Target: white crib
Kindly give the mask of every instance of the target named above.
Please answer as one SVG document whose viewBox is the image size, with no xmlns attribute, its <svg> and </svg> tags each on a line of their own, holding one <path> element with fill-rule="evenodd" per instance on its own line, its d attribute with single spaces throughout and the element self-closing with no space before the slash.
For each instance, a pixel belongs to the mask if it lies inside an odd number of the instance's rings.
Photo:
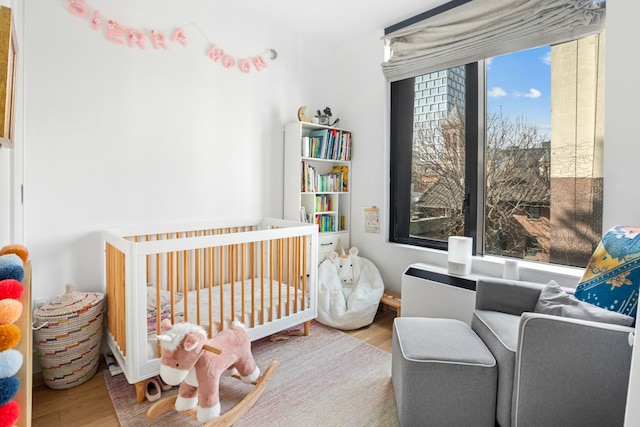
<svg viewBox="0 0 640 427">
<path fill-rule="evenodd" d="M 234 320 L 244 323 L 251 339 L 255 340 L 303 323 L 307 335 L 309 322 L 317 316 L 316 270 L 318 233 L 315 225 L 270 218 L 256 219 L 220 219 L 168 224 L 147 224 L 103 230 L 102 239 L 105 253 L 106 339 L 109 347 L 129 382 L 136 385 L 138 402 L 144 401 L 144 380 L 159 374 L 161 349 L 155 339 L 163 318 L 168 318 L 173 323 L 184 321 L 202 325 L 211 337 Z"/>
</svg>

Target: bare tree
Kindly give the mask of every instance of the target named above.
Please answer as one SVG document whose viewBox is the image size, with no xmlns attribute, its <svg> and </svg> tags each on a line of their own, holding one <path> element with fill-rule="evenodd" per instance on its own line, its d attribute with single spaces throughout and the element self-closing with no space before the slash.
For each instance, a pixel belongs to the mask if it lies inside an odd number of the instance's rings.
<svg viewBox="0 0 640 427">
<path fill-rule="evenodd" d="M 513 120 L 498 114 L 492 114 L 487 119 L 487 140 L 485 164 L 486 170 L 486 203 L 487 252 L 497 254 L 506 252 L 525 254 L 526 232 L 515 220 L 518 215 L 526 215 L 531 207 L 548 210 L 550 182 L 549 177 L 549 147 L 538 127 L 521 118 Z M 420 126 L 415 129 L 412 178 L 415 192 L 422 193 L 414 205 L 413 218 L 448 218 L 447 226 L 443 228 L 440 222 L 435 230 L 429 230 L 429 237 L 439 238 L 439 235 L 454 235 L 462 233 L 464 221 L 462 207 L 465 196 L 465 118 L 454 109 L 440 126 Z"/>
<path fill-rule="evenodd" d="M 549 145 L 540 133 L 538 125 L 532 124 L 520 117 L 513 121 L 501 115 L 493 114 L 487 120 L 486 176 L 487 182 L 486 205 L 487 240 L 487 249 L 496 255 L 504 251 L 513 254 L 523 254 L 527 247 L 527 237 L 532 237 L 529 232 L 516 221 L 518 215 L 527 217 L 528 209 L 535 208 L 548 210 L 550 198 Z"/>
</svg>

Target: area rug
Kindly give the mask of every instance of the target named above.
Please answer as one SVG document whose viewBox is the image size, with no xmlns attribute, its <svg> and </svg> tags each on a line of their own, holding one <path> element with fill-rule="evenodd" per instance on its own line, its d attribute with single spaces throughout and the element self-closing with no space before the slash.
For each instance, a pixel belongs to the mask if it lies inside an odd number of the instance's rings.
<svg viewBox="0 0 640 427">
<path fill-rule="evenodd" d="M 310 336 L 291 336 L 284 334 L 288 339 L 276 340 L 266 338 L 253 342 L 252 349 L 258 366 L 264 369 L 274 360 L 280 361 L 280 366 L 261 397 L 236 426 L 371 426 L 387 427 L 399 425 L 391 381 L 391 354 L 340 331 L 315 322 L 311 323 Z M 147 401 L 137 404 L 134 386 L 127 383 L 123 375 L 112 376 L 106 369 L 104 377 L 121 426 L 152 426 L 167 425 L 196 426 L 200 424 L 183 415 L 173 411 L 151 420 L 146 417 L 147 409 L 152 405 Z M 230 377 L 222 377 L 220 389 L 222 412 L 232 408 L 251 390 L 251 386 Z M 162 393 L 162 398 L 177 393 L 176 386 L 172 390 Z"/>
</svg>

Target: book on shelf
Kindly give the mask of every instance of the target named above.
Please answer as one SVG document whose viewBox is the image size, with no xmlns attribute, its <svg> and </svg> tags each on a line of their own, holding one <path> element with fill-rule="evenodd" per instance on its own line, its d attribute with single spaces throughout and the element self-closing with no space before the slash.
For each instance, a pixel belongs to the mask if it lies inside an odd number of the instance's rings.
<svg viewBox="0 0 640 427">
<path fill-rule="evenodd" d="M 348 192 L 349 186 L 348 180 L 349 168 L 347 165 L 334 166 L 329 173 L 322 174 L 317 172 L 315 167 L 305 160 L 301 162 L 302 167 L 301 192 Z"/>
<path fill-rule="evenodd" d="M 348 161 L 351 159 L 351 136 L 350 132 L 333 129 L 318 129 L 310 132 L 308 137 L 306 136 L 302 137 L 302 156 L 321 159 Z"/>
<path fill-rule="evenodd" d="M 343 231 L 347 230 L 347 219 L 346 215 L 339 215 L 339 218 L 338 231 Z"/>
<path fill-rule="evenodd" d="M 313 192 L 317 190 L 318 175 L 314 166 L 308 162 L 304 161 L 300 164 L 302 164 L 302 175 L 301 192 Z"/>
<path fill-rule="evenodd" d="M 332 173 L 336 175 L 337 183 L 335 191 L 344 192 L 348 192 L 348 179 L 349 167 L 346 165 L 342 165 L 338 166 L 334 166 L 332 169 Z"/>
<path fill-rule="evenodd" d="M 326 212 L 331 211 L 333 210 L 333 206 L 332 199 L 329 195 L 325 194 L 320 194 L 322 195 L 316 195 L 315 200 L 315 211 L 318 212 Z"/>
<path fill-rule="evenodd" d="M 315 222 L 318 226 L 318 231 L 321 233 L 327 232 L 331 232 L 335 231 L 335 217 L 332 215 L 326 215 L 320 214 L 315 216 Z"/>
<path fill-rule="evenodd" d="M 307 214 L 305 206 L 301 206 L 300 213 L 300 221 L 304 223 L 313 223 L 309 214 Z"/>
<path fill-rule="evenodd" d="M 351 132 L 343 132 L 341 135 L 341 148 L 338 159 L 342 160 L 351 161 Z"/>
<path fill-rule="evenodd" d="M 326 153 L 328 136 L 329 134 L 327 129 L 322 129 L 316 130 L 310 132 L 309 136 L 310 144 L 310 157 L 321 158 L 325 158 Z"/>
</svg>

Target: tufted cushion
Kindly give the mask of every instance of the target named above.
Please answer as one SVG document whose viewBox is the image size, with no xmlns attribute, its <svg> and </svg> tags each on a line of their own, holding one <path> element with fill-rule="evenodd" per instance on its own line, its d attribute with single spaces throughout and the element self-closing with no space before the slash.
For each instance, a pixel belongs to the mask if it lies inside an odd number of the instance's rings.
<svg viewBox="0 0 640 427">
<path fill-rule="evenodd" d="M 600 307 L 636 318 L 637 307 L 640 282 L 640 227 L 616 226 L 609 230 L 604 236 L 594 252 L 582 278 L 577 286 L 574 294 L 577 299 Z"/>
</svg>

